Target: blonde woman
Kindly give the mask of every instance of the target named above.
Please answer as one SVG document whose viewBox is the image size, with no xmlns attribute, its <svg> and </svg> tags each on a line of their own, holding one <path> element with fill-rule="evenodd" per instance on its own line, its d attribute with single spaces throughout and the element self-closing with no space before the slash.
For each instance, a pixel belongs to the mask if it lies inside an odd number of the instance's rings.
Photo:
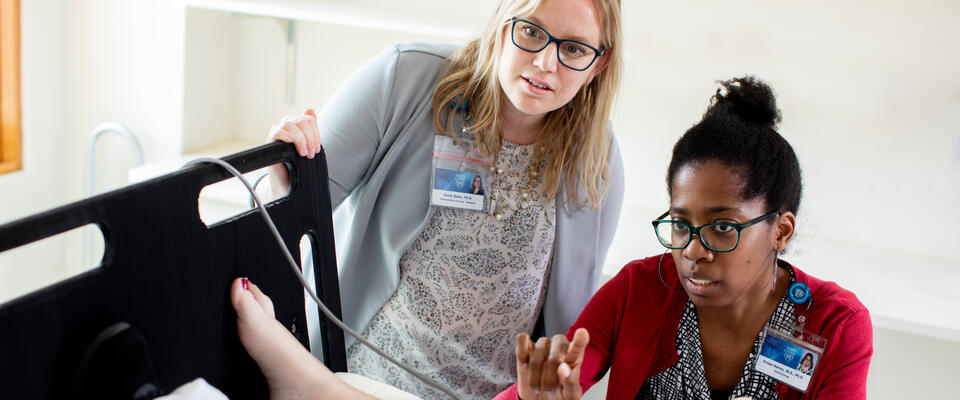
<svg viewBox="0 0 960 400">
<path fill-rule="evenodd" d="M 616 0 L 503 0 L 481 36 L 464 47 L 422 43 L 393 45 L 353 74 L 339 89 L 319 114 L 309 109 L 303 115 L 286 117 L 270 131 L 269 139 L 293 143 L 301 156 L 311 157 L 325 147 L 333 206 L 349 204 L 335 219 L 344 321 L 376 344 L 468 398 L 490 398 L 515 381 L 514 336 L 519 332 L 550 336 L 567 330 L 593 293 L 619 216 L 623 187 L 621 158 L 608 122 L 621 77 L 620 2 Z M 452 137 L 485 167 L 483 210 L 432 206 L 434 147 L 444 137 Z M 430 399 L 440 394 L 357 343 L 347 342 L 350 370 Z M 274 170 L 270 176 L 274 193 L 285 193 L 290 183 L 286 170 Z"/>
</svg>

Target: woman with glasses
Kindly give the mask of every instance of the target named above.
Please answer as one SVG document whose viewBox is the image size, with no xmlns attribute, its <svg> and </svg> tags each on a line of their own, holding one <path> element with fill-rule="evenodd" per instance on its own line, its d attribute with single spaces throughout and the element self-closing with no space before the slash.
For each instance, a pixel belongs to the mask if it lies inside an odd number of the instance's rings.
<svg viewBox="0 0 960 400">
<path fill-rule="evenodd" d="M 620 0 L 503 0 L 480 37 L 461 48 L 434 44 L 398 44 L 387 49 L 347 79 L 320 112 L 283 118 L 270 132 L 269 139 L 293 143 L 301 156 L 312 157 L 324 147 L 330 175 L 329 184 L 334 207 L 347 203 L 336 215 L 343 321 L 376 344 L 468 398 L 491 398 L 515 381 L 513 341 L 516 332 L 550 335 L 567 331 L 594 291 L 618 220 L 623 190 L 621 157 L 609 126 L 610 112 L 621 77 Z M 471 159 L 481 159 L 484 177 L 484 208 L 480 211 L 431 205 L 434 146 L 447 136 L 464 145 Z M 441 395 L 368 349 L 352 341 L 347 345 L 350 370 L 432 399 Z M 274 194 L 287 193 L 290 175 L 280 167 L 270 173 Z"/>
<path fill-rule="evenodd" d="M 482 179 L 480 175 L 476 175 L 473 179 L 470 188 L 469 193 L 473 194 L 484 195 L 482 184 Z"/>
<path fill-rule="evenodd" d="M 653 221 L 654 234 L 670 253 L 632 262 L 595 294 L 568 334 L 532 342 L 526 334 L 519 334 L 516 345 L 518 384 L 501 394 L 498 399 L 578 398 L 610 369 L 607 399 L 723 399 L 745 397 L 756 399 L 863 399 L 872 348 L 872 328 L 868 311 L 850 291 L 811 276 L 779 258 L 794 235 L 802 188 L 799 162 L 790 144 L 775 130 L 780 118 L 771 89 L 761 82 L 749 77 L 723 82 L 701 121 L 689 129 L 676 143 L 666 177 L 670 203 L 668 211 Z M 821 352 L 811 372 L 796 368 L 803 353 L 812 351 Z"/>
</svg>

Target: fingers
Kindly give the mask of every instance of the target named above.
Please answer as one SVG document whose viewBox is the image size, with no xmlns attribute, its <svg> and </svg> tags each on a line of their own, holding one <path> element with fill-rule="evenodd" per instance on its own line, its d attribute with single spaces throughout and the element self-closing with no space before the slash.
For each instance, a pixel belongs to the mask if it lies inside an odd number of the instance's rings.
<svg viewBox="0 0 960 400">
<path fill-rule="evenodd" d="M 303 157 L 311 158 L 321 150 L 321 144 L 316 112 L 312 109 L 307 109 L 303 115 L 295 116 L 286 116 L 282 118 L 280 122 L 272 127 L 268 136 L 268 141 L 272 141 L 277 140 L 294 144 L 299 155 Z"/>
<path fill-rule="evenodd" d="M 569 343 L 564 335 L 557 334 L 549 340 L 549 352 L 547 355 L 541 371 L 541 379 L 540 390 L 550 395 L 554 394 L 559 387 L 558 377 L 557 373 L 559 365 L 563 363 L 565 358 Z"/>
<path fill-rule="evenodd" d="M 286 165 L 279 163 L 269 167 L 270 184 L 272 199 L 276 199 L 286 195 L 289 191 L 290 181 L 290 175 Z"/>
<path fill-rule="evenodd" d="M 569 364 L 571 368 L 579 367 L 583 359 L 586 347 L 589 342 L 589 332 L 584 328 L 578 328 L 575 332 L 573 340 L 570 344 L 563 362 Z"/>
<path fill-rule="evenodd" d="M 307 146 L 306 138 L 296 125 L 285 119 L 279 124 L 273 128 L 267 140 L 276 140 L 288 143 L 293 143 L 298 154 L 303 157 L 307 156 L 309 152 Z"/>
<path fill-rule="evenodd" d="M 304 111 L 304 115 L 308 117 L 301 126 L 301 130 L 308 134 L 308 141 L 311 145 L 310 147 L 314 154 L 321 152 L 321 144 L 316 111 L 312 108 L 308 108 Z"/>
<path fill-rule="evenodd" d="M 528 334 L 522 333 L 517 335 L 517 337 L 515 349 L 515 353 L 517 358 L 518 366 L 521 364 L 527 364 L 532 354 L 533 348 L 532 342 Z"/>
<path fill-rule="evenodd" d="M 583 393 L 582 388 L 579 381 L 580 369 L 589 339 L 589 332 L 584 328 L 579 328 L 574 332 L 573 340 L 566 345 L 565 354 L 562 361 L 557 368 L 558 385 L 561 387 L 562 399 L 569 400 L 580 399 Z"/>
<path fill-rule="evenodd" d="M 565 335 L 556 335 L 551 338 L 541 337 L 534 344 L 526 333 L 518 334 L 515 349 L 517 361 L 518 391 L 521 399 L 579 399 L 582 394 L 582 389 L 579 382 L 579 374 L 586 347 L 589 342 L 589 335 L 586 329 L 581 328 L 575 332 L 572 341 L 568 341 Z"/>
<path fill-rule="evenodd" d="M 535 397 L 529 385 L 529 361 L 532 355 L 534 347 L 529 335 L 525 333 L 521 333 L 517 335 L 515 350 L 517 361 L 517 380 L 519 396 L 524 399 L 530 399 Z"/>
<path fill-rule="evenodd" d="M 298 129 L 303 133 L 306 140 L 307 152 L 307 157 L 312 158 L 320 149 L 320 144 L 319 131 L 317 125 L 317 121 L 315 116 L 305 115 L 297 119 L 295 123 Z"/>
<path fill-rule="evenodd" d="M 534 393 L 539 393 L 542 388 L 543 369 L 549 355 L 550 347 L 550 339 L 541 336 L 534 345 L 533 351 L 529 361 L 529 386 Z"/>
<path fill-rule="evenodd" d="M 557 374 L 562 395 L 562 399 L 567 400 L 571 400 L 580 399 L 583 393 L 582 388 L 579 381 L 580 369 L 589 339 L 589 332 L 584 328 L 579 328 L 574 334 L 573 341 L 568 344 L 566 349 L 566 353 L 557 369 Z"/>
<path fill-rule="evenodd" d="M 565 384 L 571 377 L 573 372 L 567 363 L 561 363 L 558 367 L 557 372 L 558 378 L 562 385 L 566 386 Z"/>
<path fill-rule="evenodd" d="M 577 400 L 581 399 L 583 392 L 579 382 L 579 368 L 575 369 L 571 369 L 568 363 L 561 363 L 557 370 L 557 375 L 558 375 L 561 387 L 562 400 Z"/>
</svg>

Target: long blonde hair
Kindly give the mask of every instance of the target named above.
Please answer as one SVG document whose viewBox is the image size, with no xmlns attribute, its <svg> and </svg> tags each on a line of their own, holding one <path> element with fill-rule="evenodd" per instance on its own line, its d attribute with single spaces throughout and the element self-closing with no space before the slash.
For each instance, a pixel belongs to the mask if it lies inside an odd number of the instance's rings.
<svg viewBox="0 0 960 400">
<path fill-rule="evenodd" d="M 588 84 L 583 86 L 569 103 L 548 113 L 534 148 L 534 160 L 545 160 L 543 174 L 545 195 L 556 196 L 562 183 L 568 198 L 581 205 L 589 203 L 593 208 L 599 208 L 607 192 L 608 162 L 610 147 L 609 117 L 620 85 L 622 60 L 620 0 L 592 0 L 597 7 L 603 24 L 601 43 L 608 65 Z M 468 100 L 470 118 L 466 127 L 483 153 L 496 157 L 502 144 L 500 128 L 500 102 L 503 95 L 497 74 L 506 21 L 515 16 L 523 18 L 531 15 L 544 0 L 502 0 L 496 11 L 487 24 L 480 38 L 474 40 L 451 56 L 447 75 L 440 81 L 433 94 L 434 125 L 437 132 L 454 137 L 454 117 L 458 108 L 454 106 Z M 580 187 L 587 200 L 581 200 Z"/>
</svg>

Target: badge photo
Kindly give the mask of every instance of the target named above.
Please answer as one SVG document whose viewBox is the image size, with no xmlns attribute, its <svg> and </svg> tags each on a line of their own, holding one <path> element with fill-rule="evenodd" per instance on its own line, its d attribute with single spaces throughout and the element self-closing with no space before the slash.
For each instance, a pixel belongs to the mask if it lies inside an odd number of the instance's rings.
<svg viewBox="0 0 960 400">
<path fill-rule="evenodd" d="M 805 393 L 823 354 L 823 347 L 819 347 L 804 340 L 805 333 L 798 329 L 794 329 L 793 335 L 767 327 L 764 331 L 760 352 L 755 362 L 754 369 Z M 822 338 L 817 337 L 822 342 Z"/>
<path fill-rule="evenodd" d="M 487 174 L 491 171 L 493 163 L 477 151 L 471 140 L 462 138 L 458 140 L 446 136 L 436 135 L 434 144 L 432 177 L 430 198 L 432 206 L 455 208 L 477 211 L 484 211 L 488 205 L 487 197 L 488 189 Z"/>
<path fill-rule="evenodd" d="M 432 194 L 432 201 L 434 205 L 482 211 L 484 204 L 483 175 L 472 171 L 461 171 L 439 168 L 434 169 L 434 182 Z"/>
</svg>

